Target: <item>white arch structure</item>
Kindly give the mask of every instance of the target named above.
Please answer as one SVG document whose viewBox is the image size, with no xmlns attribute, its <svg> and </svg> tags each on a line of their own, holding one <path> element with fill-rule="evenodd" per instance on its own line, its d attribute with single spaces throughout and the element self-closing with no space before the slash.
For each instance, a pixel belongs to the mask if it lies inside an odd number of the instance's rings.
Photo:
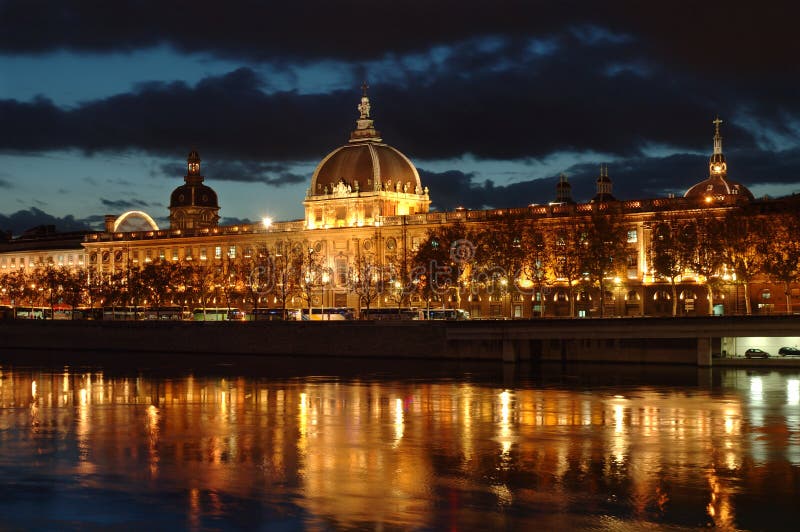
<svg viewBox="0 0 800 532">
<path fill-rule="evenodd" d="M 160 230 L 153 218 L 146 213 L 142 211 L 127 211 L 117 218 L 114 224 L 113 229 L 114 232 L 117 232 L 119 227 L 130 217 L 136 217 L 143 218 L 150 226 L 152 230 Z"/>
</svg>

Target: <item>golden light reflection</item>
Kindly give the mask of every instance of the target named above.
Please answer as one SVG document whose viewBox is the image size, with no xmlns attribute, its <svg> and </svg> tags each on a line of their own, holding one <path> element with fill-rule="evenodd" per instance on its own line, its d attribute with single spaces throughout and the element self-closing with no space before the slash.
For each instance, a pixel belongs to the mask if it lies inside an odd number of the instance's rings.
<svg viewBox="0 0 800 532">
<path fill-rule="evenodd" d="M 155 478 L 158 474 L 159 456 L 158 448 L 159 440 L 159 412 L 157 407 L 151 404 L 146 410 L 148 434 L 149 438 L 149 466 L 151 477 Z"/>
<path fill-rule="evenodd" d="M 510 421 L 511 413 L 511 395 L 507 389 L 499 394 L 500 408 L 499 433 L 498 439 L 501 445 L 501 457 L 504 461 L 509 458 L 509 454 L 512 444 L 512 433 Z"/>
<path fill-rule="evenodd" d="M 790 406 L 795 406 L 800 405 L 800 380 L 796 379 L 787 379 L 787 404 Z"/>
<path fill-rule="evenodd" d="M 404 415 L 403 402 L 401 398 L 396 398 L 395 403 L 395 419 L 394 423 L 395 431 L 395 437 L 394 446 L 398 445 L 403 436 L 404 430 Z"/>
<path fill-rule="evenodd" d="M 750 380 L 750 395 L 752 400 L 759 402 L 763 400 L 763 379 L 759 376 L 753 376 Z"/>
<path fill-rule="evenodd" d="M 747 484 L 764 491 L 764 479 L 791 491 L 793 477 L 768 457 L 780 455 L 796 466 L 796 406 L 800 398 L 800 378 L 762 381 L 738 372 L 733 393 L 711 395 L 697 389 L 674 391 L 664 387 L 642 388 L 612 398 L 592 391 L 548 388 L 500 389 L 483 384 L 368 382 L 327 382 L 299 379 L 272 382 L 195 376 L 182 379 L 114 378 L 96 372 L 73 374 L 60 371 L 51 375 L 2 371 L 0 402 L 8 409 L 0 419 L 0 430 L 13 423 L 27 430 L 35 453 L 49 449 L 34 422 L 60 439 L 72 438 L 78 450 L 70 474 L 110 471 L 124 480 L 139 482 L 156 478 L 186 485 L 187 525 L 197 528 L 211 512 L 229 512 L 225 502 L 234 498 L 293 499 L 307 515 L 322 516 L 335 528 L 358 528 L 369 522 L 400 529 L 426 528 L 439 508 L 431 493 L 447 493 L 456 513 L 467 500 L 459 495 L 475 489 L 493 497 L 496 506 L 549 504 L 564 511 L 578 488 L 598 500 L 607 500 L 609 486 L 615 486 L 615 503 L 644 523 L 657 514 L 660 523 L 669 522 L 671 512 L 692 497 L 693 508 L 705 510 L 710 524 L 724 529 L 737 529 L 735 506 Z M 778 409 L 749 408 L 756 395 Z"/>
</svg>

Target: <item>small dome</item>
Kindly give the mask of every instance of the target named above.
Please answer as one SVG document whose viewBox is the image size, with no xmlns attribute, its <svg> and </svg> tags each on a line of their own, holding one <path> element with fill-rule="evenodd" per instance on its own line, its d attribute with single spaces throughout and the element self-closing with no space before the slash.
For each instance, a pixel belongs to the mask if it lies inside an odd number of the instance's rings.
<svg viewBox="0 0 800 532">
<path fill-rule="evenodd" d="M 745 186 L 721 176 L 712 176 L 707 179 L 695 185 L 688 189 L 684 196 L 686 198 L 703 200 L 707 197 L 715 198 L 721 196 L 737 196 L 743 199 L 750 200 L 754 199 L 752 192 Z"/>
<path fill-rule="evenodd" d="M 713 140 L 713 151 L 709 161 L 709 177 L 688 189 L 684 196 L 686 198 L 708 201 L 716 199 L 754 200 L 753 194 L 744 186 L 727 178 L 727 164 L 722 148 L 722 137 L 720 133 L 720 125 L 722 121 L 718 117 L 712 122 L 715 126 L 715 134 Z"/>
<path fill-rule="evenodd" d="M 355 190 L 366 191 L 390 189 L 394 192 L 399 182 L 401 191 L 413 193 L 421 189 L 421 183 L 417 169 L 405 155 L 387 144 L 376 142 L 350 143 L 335 150 L 325 157 L 314 172 L 311 185 L 311 195 L 323 195 L 331 192 L 336 185 L 342 182 Z"/>
<path fill-rule="evenodd" d="M 192 185 L 185 184 L 178 187 L 172 192 L 170 200 L 170 208 L 178 207 L 197 206 L 218 208 L 218 200 L 216 192 L 208 186 L 201 184 Z"/>
</svg>

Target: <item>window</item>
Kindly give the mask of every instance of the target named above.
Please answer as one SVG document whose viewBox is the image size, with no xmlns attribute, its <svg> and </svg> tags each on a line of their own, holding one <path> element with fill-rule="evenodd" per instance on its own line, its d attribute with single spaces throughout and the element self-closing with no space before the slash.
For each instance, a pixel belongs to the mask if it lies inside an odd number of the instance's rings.
<svg viewBox="0 0 800 532">
<path fill-rule="evenodd" d="M 767 300 L 771 298 L 771 291 L 768 289 L 764 289 L 761 293 L 761 298 Z"/>
<path fill-rule="evenodd" d="M 139 251 L 137 250 L 132 252 L 132 260 L 134 263 L 138 263 L 139 261 Z"/>
<path fill-rule="evenodd" d="M 229 245 L 228 256 L 231 259 L 235 259 L 236 257 L 236 247 L 235 245 L 231 245 L 230 247 Z"/>
<path fill-rule="evenodd" d="M 628 268 L 636 268 L 638 263 L 638 258 L 636 254 L 631 254 L 627 256 L 627 264 Z"/>
<path fill-rule="evenodd" d="M 346 259 L 336 259 L 336 281 L 339 286 L 345 286 L 347 283 L 347 263 Z"/>
<path fill-rule="evenodd" d="M 207 260 L 207 252 L 206 248 L 200 248 L 200 260 Z"/>
<path fill-rule="evenodd" d="M 146 250 L 145 261 L 146 262 L 151 262 L 152 260 L 152 251 L 153 250 L 150 249 Z"/>
<path fill-rule="evenodd" d="M 214 255 L 215 259 L 219 260 L 222 256 L 221 246 L 215 246 L 215 250 Z"/>
<path fill-rule="evenodd" d="M 164 259 L 165 261 L 165 249 L 163 248 L 159 248 L 158 251 L 158 258 L 163 261 Z"/>
<path fill-rule="evenodd" d="M 191 247 L 187 247 L 184 251 L 184 256 L 186 260 L 192 260 L 193 255 L 192 253 L 192 249 Z"/>
<path fill-rule="evenodd" d="M 177 248 L 172 248 L 172 259 L 173 261 L 177 261 L 179 258 L 179 249 Z"/>
<path fill-rule="evenodd" d="M 627 233 L 627 242 L 630 243 L 637 243 L 638 241 L 638 233 L 636 229 L 629 229 Z"/>
</svg>

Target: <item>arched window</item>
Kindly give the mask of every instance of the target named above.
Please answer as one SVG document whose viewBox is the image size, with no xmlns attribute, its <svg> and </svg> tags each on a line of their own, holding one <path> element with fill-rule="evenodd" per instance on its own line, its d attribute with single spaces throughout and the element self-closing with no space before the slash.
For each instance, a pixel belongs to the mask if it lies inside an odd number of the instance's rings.
<svg viewBox="0 0 800 532">
<path fill-rule="evenodd" d="M 654 293 L 653 297 L 653 301 L 666 301 L 671 300 L 672 296 L 671 295 L 668 291 L 664 290 L 658 290 Z"/>
<path fill-rule="evenodd" d="M 640 295 L 637 291 L 633 290 L 629 290 L 625 296 L 625 300 L 630 302 L 639 301 L 640 299 Z"/>
</svg>

